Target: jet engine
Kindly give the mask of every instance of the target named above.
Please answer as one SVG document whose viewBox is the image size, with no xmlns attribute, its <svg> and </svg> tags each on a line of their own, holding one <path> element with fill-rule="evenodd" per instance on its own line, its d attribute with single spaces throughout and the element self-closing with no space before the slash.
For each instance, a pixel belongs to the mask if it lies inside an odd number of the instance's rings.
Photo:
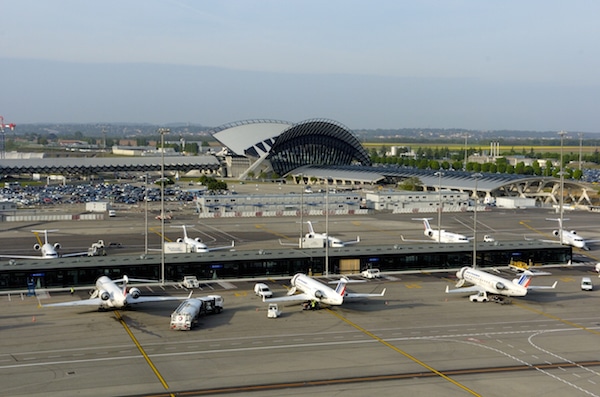
<svg viewBox="0 0 600 397">
<path fill-rule="evenodd" d="M 459 280 L 463 280 L 464 278 L 464 274 L 467 269 L 467 267 L 463 267 L 463 268 L 456 272 L 456 276 Z"/>
<path fill-rule="evenodd" d="M 54 246 L 55 249 L 57 250 L 61 248 L 61 247 L 60 243 L 55 243 Z"/>
<path fill-rule="evenodd" d="M 559 230 L 553 230 L 552 233 L 555 237 L 558 237 L 559 235 Z"/>
<path fill-rule="evenodd" d="M 110 296 L 110 295 L 107 291 L 103 290 L 100 290 L 98 296 L 104 301 L 105 301 L 109 300 Z"/>
<path fill-rule="evenodd" d="M 137 288 L 134 287 L 129 290 L 129 293 L 133 299 L 137 299 L 141 294 L 141 291 Z"/>
<path fill-rule="evenodd" d="M 324 297 L 325 296 L 323 292 L 319 290 L 316 290 L 314 296 L 315 294 L 315 297 L 320 299 Z"/>
<path fill-rule="evenodd" d="M 495 286 L 497 290 L 502 290 L 506 289 L 506 287 L 503 283 L 499 282 L 495 284 L 497 285 Z"/>
<path fill-rule="evenodd" d="M 33 248 L 35 249 L 33 250 L 40 250 L 41 248 L 42 247 L 38 244 L 34 244 Z"/>
<path fill-rule="evenodd" d="M 202 242 L 201 238 L 197 237 L 194 239 L 196 242 Z"/>
<path fill-rule="evenodd" d="M 182 238 L 178 238 L 176 241 L 176 242 L 181 243 L 183 242 L 183 239 Z"/>
<path fill-rule="evenodd" d="M 570 233 L 574 235 L 578 234 L 577 233 L 575 230 L 571 230 Z"/>
<path fill-rule="evenodd" d="M 428 237 L 432 237 L 433 235 L 433 231 L 431 230 L 425 230 L 424 233 L 424 235 Z"/>
</svg>

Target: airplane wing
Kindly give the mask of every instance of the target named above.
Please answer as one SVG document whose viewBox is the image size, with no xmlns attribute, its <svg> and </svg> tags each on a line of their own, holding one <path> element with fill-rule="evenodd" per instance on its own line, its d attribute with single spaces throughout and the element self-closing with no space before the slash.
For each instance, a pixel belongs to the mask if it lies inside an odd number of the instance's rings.
<svg viewBox="0 0 600 397">
<path fill-rule="evenodd" d="M 88 251 L 84 251 L 86 252 L 78 252 L 72 253 L 60 254 L 58 255 L 62 258 L 73 257 L 84 256 L 88 256 Z"/>
<path fill-rule="evenodd" d="M 17 259 L 46 259 L 48 258 L 44 258 L 40 255 L 35 256 L 19 255 L 0 255 L 0 258 Z"/>
<path fill-rule="evenodd" d="M 283 242 L 280 238 L 279 241 L 280 245 L 285 246 L 292 246 L 299 247 L 299 244 L 297 243 L 289 243 Z"/>
<path fill-rule="evenodd" d="M 454 293 L 469 294 L 483 292 L 488 292 L 483 287 L 476 285 L 472 285 L 474 286 L 464 287 L 458 288 L 450 290 L 448 286 L 446 286 L 446 293 Z"/>
<path fill-rule="evenodd" d="M 352 241 L 345 241 L 343 242 L 344 246 L 349 245 L 355 244 L 360 242 L 360 238 L 361 237 L 357 236 L 357 239 Z"/>
<path fill-rule="evenodd" d="M 127 297 L 127 304 L 134 304 L 152 302 L 157 302 L 177 300 L 183 300 L 191 298 L 191 292 L 189 296 L 176 297 L 166 296 L 141 296 L 134 300 L 129 294 Z"/>
<path fill-rule="evenodd" d="M 305 293 L 301 293 L 299 294 L 291 295 L 287 296 L 277 297 L 268 298 L 268 299 L 263 296 L 263 302 L 279 302 L 300 301 L 306 301 L 311 300 L 315 297 L 313 297 Z"/>
<path fill-rule="evenodd" d="M 427 240 L 411 239 L 405 239 L 403 235 L 401 235 L 401 237 L 402 241 L 409 242 L 418 242 L 429 243 L 433 240 L 429 239 Z M 434 239 L 433 241 L 435 241 Z"/>
<path fill-rule="evenodd" d="M 60 303 L 48 304 L 42 305 L 45 307 L 49 307 L 70 306 L 89 306 L 87 305 L 99 306 L 102 304 L 103 300 L 100 298 L 94 298 L 92 299 L 88 299 L 73 301 L 64 302 Z"/>
<path fill-rule="evenodd" d="M 100 298 L 91 298 L 93 299 L 88 299 L 49 304 L 42 305 L 45 307 L 55 307 L 78 306 L 101 306 L 105 302 Z M 189 296 L 180 297 L 160 296 L 141 296 L 136 299 L 134 299 L 129 296 L 127 298 L 127 304 L 132 304 L 152 302 L 157 302 L 188 299 Z"/>
<path fill-rule="evenodd" d="M 349 292 L 345 293 L 344 298 L 345 299 L 357 299 L 364 298 L 377 297 L 381 297 L 385 295 L 386 289 L 385 287 L 382 292 L 378 294 L 374 293 L 353 293 Z"/>
<path fill-rule="evenodd" d="M 229 249 L 234 247 L 234 241 L 232 241 L 231 245 L 218 247 L 209 248 L 206 250 L 210 252 L 213 251 L 220 250 Z"/>
<path fill-rule="evenodd" d="M 557 281 L 556 280 L 552 286 L 531 286 L 531 285 L 527 287 L 527 290 L 538 290 L 549 289 L 553 289 L 556 287 L 557 283 Z"/>
</svg>

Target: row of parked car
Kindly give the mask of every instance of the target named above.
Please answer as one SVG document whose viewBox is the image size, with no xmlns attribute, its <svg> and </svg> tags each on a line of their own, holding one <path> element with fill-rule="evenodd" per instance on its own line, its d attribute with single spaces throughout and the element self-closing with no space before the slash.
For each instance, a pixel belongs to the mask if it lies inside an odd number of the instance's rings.
<svg viewBox="0 0 600 397">
<path fill-rule="evenodd" d="M 143 201 L 146 194 L 149 202 L 157 202 L 161 200 L 160 189 L 154 186 L 148 186 L 147 192 L 143 186 L 126 183 L 109 184 L 101 183 L 92 184 L 86 183 L 75 185 L 28 185 L 24 186 L 12 184 L 8 187 L 0 188 L 0 200 L 14 201 L 20 206 L 67 204 L 84 203 L 98 201 L 109 201 L 114 203 L 135 204 Z M 174 188 L 169 187 L 165 189 L 165 201 L 191 201 L 195 198 L 191 192 Z"/>
</svg>

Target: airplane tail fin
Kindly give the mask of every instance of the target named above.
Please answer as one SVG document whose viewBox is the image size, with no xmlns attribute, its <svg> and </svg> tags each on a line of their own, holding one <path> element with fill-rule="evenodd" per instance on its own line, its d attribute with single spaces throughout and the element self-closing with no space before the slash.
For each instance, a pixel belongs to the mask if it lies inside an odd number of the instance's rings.
<svg viewBox="0 0 600 397">
<path fill-rule="evenodd" d="M 309 231 L 309 233 L 313 235 L 315 234 L 311 221 L 307 221 L 306 223 L 307 223 Z"/>
<path fill-rule="evenodd" d="M 519 278 L 515 280 L 517 284 L 526 288 L 528 287 L 531 281 L 531 277 L 533 274 L 532 272 L 525 270 Z"/>
<path fill-rule="evenodd" d="M 423 218 L 424 229 L 427 231 L 427 230 L 431 230 L 431 227 L 427 218 Z"/>
<path fill-rule="evenodd" d="M 336 294 L 341 295 L 339 296 L 344 296 L 345 294 L 346 287 L 348 280 L 346 277 L 341 277 L 337 285 L 335 290 Z"/>
</svg>

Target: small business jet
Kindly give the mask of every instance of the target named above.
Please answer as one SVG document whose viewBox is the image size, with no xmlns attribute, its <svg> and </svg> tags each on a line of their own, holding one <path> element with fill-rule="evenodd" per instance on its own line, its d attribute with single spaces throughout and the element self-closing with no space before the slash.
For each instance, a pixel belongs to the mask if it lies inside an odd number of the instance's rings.
<svg viewBox="0 0 600 397">
<path fill-rule="evenodd" d="M 209 248 L 206 244 L 202 243 L 201 239 L 199 237 L 195 238 L 190 238 L 187 234 L 187 230 L 185 225 L 175 225 L 171 227 L 178 228 L 183 228 L 183 238 L 179 238 L 175 241 L 187 244 L 190 249 L 190 252 L 199 253 L 203 253 L 212 251 L 225 249 L 229 249 L 234 247 L 234 241 L 232 241 L 231 245 L 226 246 Z"/>
<path fill-rule="evenodd" d="M 559 238 L 559 241 L 551 240 L 543 240 L 541 241 L 555 243 L 560 243 L 561 240 L 560 237 L 562 233 L 562 242 L 564 245 L 568 245 L 585 250 L 590 250 L 586 243 L 592 242 L 597 240 L 586 240 L 582 237 L 574 230 L 569 231 L 564 229 L 562 222 L 560 218 L 547 218 L 547 220 L 554 221 L 558 221 L 559 226 L 559 230 L 553 230 L 552 233 L 554 236 Z M 562 220 L 568 220 L 567 218 Z"/>
<path fill-rule="evenodd" d="M 556 282 L 551 286 L 530 286 L 531 277 L 536 274 L 526 269 L 518 278 L 512 281 L 471 267 L 463 267 L 455 274 L 459 280 L 455 289 L 450 290 L 448 286 L 446 288 L 446 293 L 488 293 L 506 296 L 525 296 L 529 290 L 540 289 L 554 289 L 558 283 Z M 465 282 L 472 284 L 472 286 L 466 287 L 462 287 Z"/>
<path fill-rule="evenodd" d="M 303 301 L 313 301 L 329 305 L 341 305 L 345 299 L 355 299 L 360 298 L 381 297 L 385 295 L 386 288 L 379 294 L 369 294 L 351 293 L 346 291 L 346 284 L 351 281 L 347 277 L 343 276 L 339 280 L 335 289 L 332 288 L 302 273 L 297 273 L 291 280 L 292 287 L 288 292 L 287 296 L 282 297 L 268 298 L 263 297 L 263 301 L 268 302 Z M 296 294 L 297 290 L 301 292 Z"/>
<path fill-rule="evenodd" d="M 413 220 L 419 220 L 423 221 L 424 227 L 424 235 L 430 238 L 435 241 L 443 243 L 468 243 L 471 238 L 469 238 L 461 234 L 454 233 L 443 230 L 435 230 L 430 227 L 429 221 L 433 218 L 413 218 Z M 401 237 L 403 241 L 424 241 L 422 240 L 409 240 L 404 238 L 402 235 Z"/>
<path fill-rule="evenodd" d="M 32 230 L 39 242 L 32 247 L 37 251 L 41 251 L 41 255 L 34 256 L 32 255 L 0 255 L 1 258 L 24 259 L 53 259 L 61 257 L 66 257 L 87 256 L 89 251 L 77 252 L 73 253 L 59 254 L 58 250 L 62 247 L 60 243 L 49 244 L 48 239 L 48 233 L 58 231 L 57 229 L 53 230 Z M 98 240 L 100 242 L 92 244 L 98 248 L 103 248 L 104 244 L 102 240 Z M 44 241 L 41 240 L 38 233 L 44 233 Z"/>
<path fill-rule="evenodd" d="M 307 221 L 309 232 L 305 234 L 303 240 L 300 244 L 300 248 L 308 241 L 323 241 L 323 248 L 325 245 L 325 241 L 329 242 L 329 247 L 334 248 L 341 248 L 350 245 L 355 244 L 360 242 L 360 238 L 358 235 L 356 240 L 348 241 L 343 241 L 340 239 L 327 234 L 328 233 L 319 233 L 315 232 L 311 221 Z M 296 244 L 289 243 L 285 243 L 280 240 L 280 245 L 290 245 L 295 246 Z"/>
<path fill-rule="evenodd" d="M 43 305 L 47 307 L 72 306 L 98 306 L 99 310 L 114 309 L 122 309 L 127 307 L 132 304 L 151 302 L 156 302 L 189 299 L 191 295 L 183 297 L 152 296 L 144 297 L 139 289 L 135 287 L 127 289 L 127 285 L 129 281 L 147 282 L 157 282 L 154 280 L 149 280 L 129 278 L 125 275 L 122 279 L 112 280 L 106 276 L 100 276 L 97 280 L 91 297 L 88 299 L 58 303 Z M 121 288 L 116 284 L 122 282 Z"/>
</svg>

